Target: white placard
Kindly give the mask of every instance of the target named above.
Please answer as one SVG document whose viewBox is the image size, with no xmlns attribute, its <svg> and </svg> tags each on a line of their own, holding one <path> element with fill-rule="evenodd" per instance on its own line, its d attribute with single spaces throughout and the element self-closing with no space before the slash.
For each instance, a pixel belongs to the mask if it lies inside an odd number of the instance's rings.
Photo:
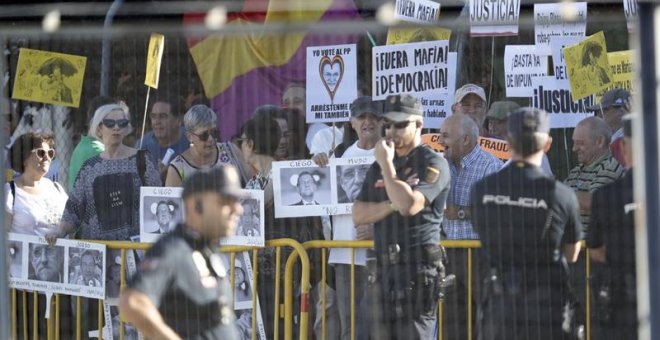
<svg viewBox="0 0 660 340">
<path fill-rule="evenodd" d="M 376 158 L 369 156 L 362 157 L 342 158 L 332 158 L 329 165 L 334 170 L 335 178 L 335 186 L 333 192 L 333 202 L 336 202 L 336 208 L 334 212 L 335 215 L 351 214 L 354 200 L 356 199 L 362 187 L 367 172 Z"/>
<path fill-rule="evenodd" d="M 260 190 L 242 190 L 250 197 L 241 199 L 241 204 L 243 208 L 243 214 L 240 219 L 234 235 L 222 239 L 220 245 L 239 245 L 263 247 L 265 244 L 265 221 L 264 217 L 265 212 L 264 203 L 264 191 Z"/>
<path fill-rule="evenodd" d="M 69 295 L 100 299 L 105 298 L 105 253 L 106 249 L 105 245 L 65 239 L 58 239 L 54 246 L 49 246 L 44 238 L 32 235 L 8 233 L 8 244 L 10 248 L 10 257 L 9 286 L 13 288 L 43 292 L 49 294 L 55 293 Z"/>
<path fill-rule="evenodd" d="M 350 105 L 357 97 L 357 48 L 355 44 L 347 44 L 343 45 L 307 47 L 306 92 L 306 122 L 341 122 L 350 120 Z"/>
<path fill-rule="evenodd" d="M 532 77 L 536 77 L 547 76 L 548 61 L 546 55 L 540 55 L 536 53 L 536 47 L 533 45 L 507 45 L 505 48 L 504 61 L 505 75 L 506 97 L 529 97 L 533 95 Z"/>
<path fill-rule="evenodd" d="M 103 328 L 103 340 L 116 340 L 120 339 L 120 328 L 121 322 L 118 307 L 103 302 L 104 320 L 105 324 Z M 138 331 L 132 324 L 124 322 L 123 324 L 124 328 L 124 340 L 137 340 L 142 338 L 141 334 Z"/>
<path fill-rule="evenodd" d="M 550 118 L 551 128 L 571 128 L 576 126 L 578 122 L 588 117 L 593 116 L 593 112 L 589 112 L 585 109 L 590 106 L 594 105 L 594 96 L 592 95 L 577 101 L 573 101 L 572 94 L 568 85 L 557 82 L 553 76 L 548 76 L 544 77 L 538 77 L 533 79 L 534 87 L 534 95 L 532 98 L 532 106 L 547 111 Z"/>
<path fill-rule="evenodd" d="M 535 43 L 537 47 L 537 53 L 547 55 L 551 55 L 551 47 L 550 45 L 552 37 L 585 37 L 587 18 L 587 2 L 581 2 L 577 3 L 565 2 L 564 3 L 546 4 L 534 4 L 534 11 L 535 33 Z M 574 12 L 577 16 L 577 20 L 569 22 L 564 21 L 562 17 L 562 10 L 566 10 Z"/>
<path fill-rule="evenodd" d="M 496 1 L 488 0 L 469 0 L 470 32 L 471 36 L 509 36 L 518 34 L 518 25 L 520 13 L 520 0 L 500 0 Z"/>
<path fill-rule="evenodd" d="M 332 184 L 331 167 L 320 167 L 310 160 L 292 160 L 290 161 L 273 162 L 272 169 L 274 198 L 275 214 L 275 218 L 290 217 L 319 216 L 330 215 L 333 207 L 332 200 Z"/>
<path fill-rule="evenodd" d="M 396 0 L 395 7 L 395 18 L 403 21 L 419 23 L 427 23 L 436 21 L 439 17 L 441 3 L 427 0 Z"/>
<path fill-rule="evenodd" d="M 178 187 L 140 187 L 140 238 L 141 242 L 155 242 L 164 234 L 173 230 L 179 222 L 183 221 L 184 215 L 184 207 L 183 200 L 181 196 L 183 189 Z"/>
<path fill-rule="evenodd" d="M 451 107 L 453 102 L 456 84 L 457 62 L 457 52 L 449 52 L 448 55 L 449 64 L 448 69 L 448 92 L 443 94 L 438 94 L 434 91 L 428 91 L 420 95 L 420 99 L 422 103 L 424 112 L 424 128 L 440 128 L 445 119 L 452 114 Z"/>
<path fill-rule="evenodd" d="M 372 50 L 372 65 L 373 69 L 372 96 L 374 100 L 385 99 L 388 95 L 405 94 L 419 94 L 429 91 L 440 94 L 448 94 L 449 82 L 448 40 L 393 45 L 375 46 Z"/>
<path fill-rule="evenodd" d="M 551 48 L 552 52 L 553 64 L 554 69 L 553 72 L 555 80 L 564 86 L 570 86 L 566 64 L 564 56 L 562 50 L 564 47 L 576 44 L 584 38 L 578 37 L 551 37 Z"/>
<path fill-rule="evenodd" d="M 627 24 L 627 28 L 629 33 L 634 33 L 636 30 L 636 26 L 638 19 L 638 7 L 637 0 L 623 0 L 624 12 L 626 18 Z"/>
</svg>

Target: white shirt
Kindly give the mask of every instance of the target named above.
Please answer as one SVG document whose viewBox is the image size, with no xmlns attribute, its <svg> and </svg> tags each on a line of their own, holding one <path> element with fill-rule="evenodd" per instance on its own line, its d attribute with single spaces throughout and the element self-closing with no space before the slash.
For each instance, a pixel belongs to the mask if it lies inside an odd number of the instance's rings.
<svg viewBox="0 0 660 340">
<path fill-rule="evenodd" d="M 335 127 L 328 127 L 317 132 L 315 136 L 313 137 L 310 149 L 310 153 L 313 155 L 320 153 L 324 153 L 329 154 L 333 147 L 333 137 L 334 139 L 334 146 L 338 145 L 342 142 L 343 136 L 343 127 L 339 128 Z"/>
<path fill-rule="evenodd" d="M 60 223 L 68 197 L 65 191 L 60 185 L 53 182 L 44 177 L 40 188 L 42 192 L 38 195 L 34 195 L 25 191 L 17 185 L 15 187 L 16 196 L 14 200 L 9 183 L 5 183 L 5 196 L 6 212 L 13 215 L 10 232 L 40 236 L 44 236 L 51 230 Z"/>
</svg>

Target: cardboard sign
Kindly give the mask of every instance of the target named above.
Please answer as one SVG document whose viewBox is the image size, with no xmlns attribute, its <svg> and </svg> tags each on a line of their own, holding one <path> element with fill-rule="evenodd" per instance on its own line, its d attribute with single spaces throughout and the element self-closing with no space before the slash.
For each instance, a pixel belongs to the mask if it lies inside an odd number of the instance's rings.
<svg viewBox="0 0 660 340">
<path fill-rule="evenodd" d="M 500 0 L 496 1 L 486 0 L 469 0 L 470 32 L 471 36 L 509 36 L 518 34 L 518 24 L 520 13 L 520 0 Z"/>
<path fill-rule="evenodd" d="M 551 44 L 553 67 L 554 67 L 553 72 L 554 77 L 557 82 L 561 83 L 566 87 L 570 86 L 569 84 L 568 73 L 565 59 L 562 50 L 567 46 L 576 44 L 584 38 L 578 37 L 551 37 Z"/>
<path fill-rule="evenodd" d="M 537 54 L 535 45 L 507 45 L 505 48 L 504 60 L 506 95 L 508 97 L 531 97 L 533 92 L 532 81 L 532 77 L 547 76 L 548 67 L 547 60 L 547 56 Z"/>
<path fill-rule="evenodd" d="M 433 91 L 437 93 L 448 93 L 449 79 L 448 40 L 394 45 L 377 46 L 372 49 L 372 65 L 373 69 L 372 96 L 374 100 L 385 99 L 388 95 L 405 94 L 420 94 L 427 91 Z"/>
<path fill-rule="evenodd" d="M 439 94 L 434 91 L 428 91 L 420 95 L 420 99 L 423 107 L 424 123 L 424 128 L 440 128 L 445 119 L 452 114 L 451 107 L 455 90 L 456 84 L 457 56 L 457 52 L 449 52 L 449 72 L 448 89 L 447 93 L 443 93 Z"/>
<path fill-rule="evenodd" d="M 537 47 L 537 53 L 547 55 L 551 55 L 551 37 L 585 37 L 587 18 L 587 2 L 571 3 L 562 2 L 564 3 L 544 4 L 534 4 L 534 11 L 535 33 L 535 43 Z M 577 14 L 577 20 L 573 22 L 567 22 L 563 20 L 562 11 L 566 6 L 572 6 L 572 10 Z"/>
<path fill-rule="evenodd" d="M 574 99 L 581 99 L 601 91 L 609 85 L 612 81 L 612 76 L 608 61 L 606 44 L 603 32 L 601 31 L 581 41 L 580 43 L 564 48 L 563 52 L 567 67 L 569 80 Z"/>
<path fill-rule="evenodd" d="M 596 94 L 596 102 L 599 103 L 604 93 L 615 88 L 622 88 L 632 93 L 633 91 L 634 78 L 635 74 L 635 67 L 634 65 L 635 57 L 632 49 L 624 51 L 612 52 L 608 53 L 608 60 L 612 76 L 612 80 L 611 84 L 601 91 Z"/>
<path fill-rule="evenodd" d="M 583 119 L 593 115 L 593 113 L 586 110 L 586 108 L 594 104 L 594 95 L 588 96 L 579 100 L 575 100 L 569 86 L 556 81 L 552 75 L 545 77 L 538 77 L 533 79 L 534 87 L 534 95 L 532 98 L 532 106 L 538 108 L 545 110 L 549 115 L 551 128 L 570 128 L 575 127 L 577 123 Z"/>
<path fill-rule="evenodd" d="M 409 28 L 399 29 L 393 28 L 388 30 L 386 45 L 394 45 L 406 43 L 411 43 L 428 41 L 449 40 L 451 35 L 451 30 L 439 27 L 422 27 L 418 28 Z"/>
<path fill-rule="evenodd" d="M 440 8 L 440 3 L 428 0 L 396 0 L 395 7 L 395 18 L 403 21 L 419 23 L 427 23 L 435 21 L 439 18 Z"/>
<path fill-rule="evenodd" d="M 624 12 L 626 18 L 627 24 L 627 28 L 629 33 L 634 33 L 636 30 L 636 25 L 638 21 L 638 7 L 637 0 L 623 0 Z"/>
<path fill-rule="evenodd" d="M 508 160 L 511 156 L 508 143 L 504 140 L 494 138 L 480 137 L 478 139 L 478 144 L 481 149 L 489 153 L 502 160 Z M 422 143 L 429 146 L 437 152 L 441 153 L 444 152 L 444 148 L 439 142 L 439 133 L 423 134 L 422 137 Z"/>
<path fill-rule="evenodd" d="M 21 48 L 18 60 L 12 99 L 32 101 L 50 104 L 72 107 L 79 107 L 80 100 L 86 64 L 86 57 L 52 52 Z"/>
<path fill-rule="evenodd" d="M 341 122 L 350 120 L 350 105 L 357 97 L 357 48 L 355 44 L 348 44 L 344 45 L 307 47 L 306 96 L 306 122 Z"/>
<path fill-rule="evenodd" d="M 164 37 L 162 34 L 152 33 L 150 39 L 148 50 L 147 59 L 147 63 L 145 77 L 145 85 L 150 87 L 156 89 L 158 88 L 159 76 L 163 52 L 164 50 Z"/>
</svg>

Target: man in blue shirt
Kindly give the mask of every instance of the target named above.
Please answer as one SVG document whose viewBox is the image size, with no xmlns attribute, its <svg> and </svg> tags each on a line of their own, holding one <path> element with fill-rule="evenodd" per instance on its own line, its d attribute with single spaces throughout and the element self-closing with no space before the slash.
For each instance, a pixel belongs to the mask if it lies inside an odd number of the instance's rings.
<svg viewBox="0 0 660 340">
<path fill-rule="evenodd" d="M 149 115 L 152 130 L 145 134 L 142 140 L 137 141 L 135 147 L 147 150 L 165 166 L 175 157 L 190 147 L 190 143 L 186 137 L 185 130 L 182 126 L 182 117 L 184 113 L 184 104 L 183 99 L 178 96 L 160 93 L 156 95 L 156 98 L 151 108 Z M 164 159 L 168 149 L 174 150 L 166 159 Z"/>
</svg>

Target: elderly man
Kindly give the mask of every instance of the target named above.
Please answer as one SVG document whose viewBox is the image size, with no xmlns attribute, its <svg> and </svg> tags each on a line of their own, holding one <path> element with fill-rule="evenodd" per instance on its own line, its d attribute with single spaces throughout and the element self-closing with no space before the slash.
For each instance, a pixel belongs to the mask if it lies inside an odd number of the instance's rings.
<svg viewBox="0 0 660 340">
<path fill-rule="evenodd" d="M 613 132 L 609 147 L 613 156 L 621 165 L 625 165 L 622 146 L 623 128 L 622 117 L 626 114 L 630 112 L 630 92 L 620 88 L 615 88 L 605 93 L 601 99 L 599 104 L 587 108 L 588 111 L 593 111 L 600 115 Z"/>
<path fill-rule="evenodd" d="M 455 92 L 454 103 L 451 108 L 453 114 L 464 114 L 472 118 L 479 128 L 479 135 L 484 136 L 487 134 L 485 123 L 484 124 L 488 107 L 485 92 L 483 88 L 474 84 L 465 84 Z"/>
<path fill-rule="evenodd" d="M 30 261 L 33 269 L 28 278 L 36 280 L 52 282 L 63 282 L 64 247 L 58 246 L 50 246 L 43 244 L 30 244 Z"/>
<path fill-rule="evenodd" d="M 169 161 L 190 147 L 190 143 L 186 137 L 185 130 L 182 125 L 182 116 L 185 112 L 184 103 L 183 99 L 175 95 L 165 94 L 158 94 L 149 114 L 152 130 L 145 134 L 142 140 L 137 141 L 135 147 L 145 149 L 165 165 L 169 164 Z M 174 150 L 168 154 L 168 149 Z M 168 155 L 167 159 L 163 158 Z"/>
</svg>

